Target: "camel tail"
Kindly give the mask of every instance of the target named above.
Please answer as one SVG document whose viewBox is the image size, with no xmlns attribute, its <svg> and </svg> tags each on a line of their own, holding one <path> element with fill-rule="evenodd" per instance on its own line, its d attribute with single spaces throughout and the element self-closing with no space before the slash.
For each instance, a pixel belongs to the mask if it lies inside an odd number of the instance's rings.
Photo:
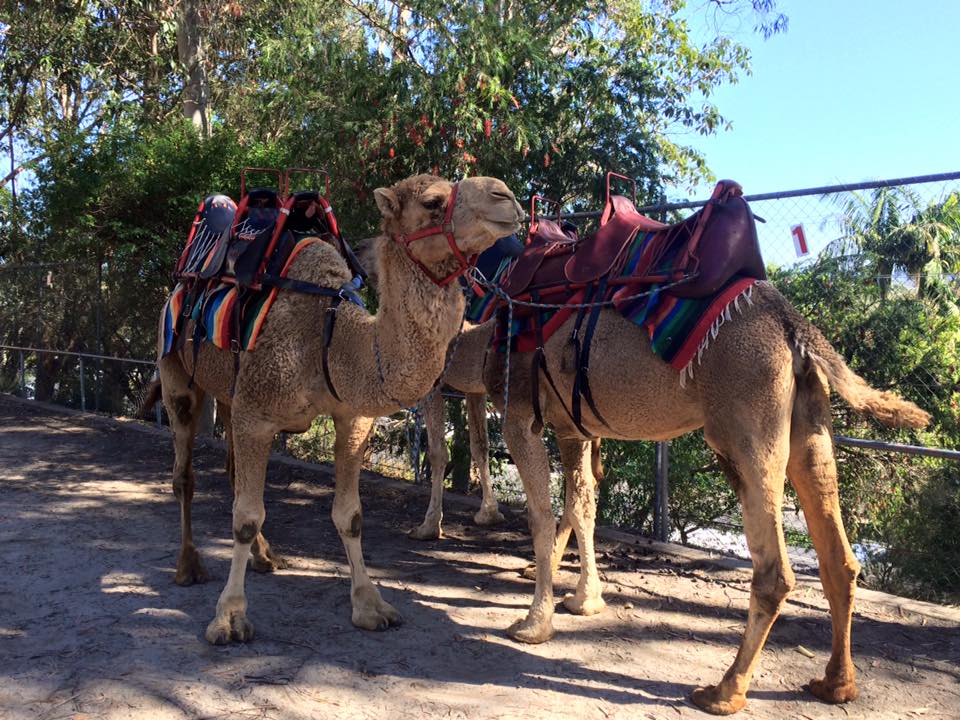
<svg viewBox="0 0 960 720">
<path fill-rule="evenodd" d="M 801 358 L 807 358 L 826 375 L 830 384 L 847 403 L 858 413 L 871 416 L 883 424 L 892 427 L 924 427 L 930 422 L 931 416 L 915 404 L 891 392 L 878 390 L 870 386 L 865 380 L 850 369 L 842 357 L 832 346 L 819 330 L 804 318 L 784 300 L 785 321 L 789 339 Z"/>
<path fill-rule="evenodd" d="M 139 406 L 134 417 L 145 420 L 150 420 L 150 414 L 161 397 L 162 391 L 161 382 L 159 378 L 153 380 L 146 386 Z"/>
</svg>

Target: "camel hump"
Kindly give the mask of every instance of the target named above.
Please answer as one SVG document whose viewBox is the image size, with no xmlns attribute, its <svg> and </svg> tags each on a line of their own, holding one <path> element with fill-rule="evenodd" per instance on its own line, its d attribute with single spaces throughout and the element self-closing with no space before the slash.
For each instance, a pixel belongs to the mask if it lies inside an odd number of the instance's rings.
<svg viewBox="0 0 960 720">
<path fill-rule="evenodd" d="M 322 286 L 336 288 L 351 280 L 353 276 L 347 261 L 337 248 L 317 237 L 317 241 L 307 244 L 297 256 L 289 263 L 288 278 L 314 283 Z"/>
<path fill-rule="evenodd" d="M 798 374 L 809 371 L 808 361 L 824 373 L 833 389 L 858 413 L 870 416 L 889 427 L 924 427 L 930 422 L 931 416 L 915 404 L 892 392 L 878 390 L 870 386 L 863 378 L 852 371 L 841 356 L 819 330 L 798 312 L 779 292 L 768 286 L 772 292 L 766 295 L 779 304 L 788 340 L 799 356 L 802 365 L 796 369 Z"/>
</svg>

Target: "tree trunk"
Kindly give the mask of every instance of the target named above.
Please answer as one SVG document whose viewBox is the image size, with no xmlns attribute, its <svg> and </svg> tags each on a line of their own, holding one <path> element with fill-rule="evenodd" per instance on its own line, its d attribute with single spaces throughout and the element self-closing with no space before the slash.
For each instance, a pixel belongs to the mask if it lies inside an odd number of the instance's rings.
<svg viewBox="0 0 960 720">
<path fill-rule="evenodd" d="M 200 0 L 184 0 L 178 16 L 177 41 L 179 61 L 186 75 L 183 96 L 183 115 L 192 121 L 195 128 L 205 136 L 210 134 L 207 102 L 208 96 L 208 87 L 200 24 Z"/>
</svg>

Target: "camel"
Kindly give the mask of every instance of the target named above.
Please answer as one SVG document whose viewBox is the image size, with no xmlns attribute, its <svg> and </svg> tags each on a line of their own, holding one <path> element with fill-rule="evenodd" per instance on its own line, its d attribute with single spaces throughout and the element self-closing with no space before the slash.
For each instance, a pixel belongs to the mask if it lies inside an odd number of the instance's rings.
<svg viewBox="0 0 960 720">
<path fill-rule="evenodd" d="M 416 403 L 432 386 L 443 370 L 447 346 L 460 327 L 464 309 L 462 293 L 453 279 L 467 268 L 466 258 L 479 254 L 501 237 L 515 233 L 524 213 L 507 187 L 499 179 L 471 177 L 456 185 L 435 176 L 419 175 L 374 192 L 383 222 L 376 249 L 382 290 L 379 311 L 373 316 L 355 304 L 341 303 L 328 352 L 329 384 L 320 361 L 325 352 L 321 333 L 330 298 L 280 291 L 253 352 L 242 353 L 235 377 L 233 354 L 204 342 L 193 368 L 192 350 L 174 352 L 158 360 L 162 396 L 173 428 L 175 453 L 173 487 L 181 511 L 181 546 L 175 580 L 185 585 L 208 577 L 192 540 L 191 505 L 194 487 L 191 453 L 200 408 L 206 393 L 214 396 L 225 415 L 234 498 L 232 527 L 234 540 L 230 573 L 204 637 L 212 644 L 250 641 L 254 634 L 244 594 L 245 568 L 255 546 L 259 559 L 275 567 L 261 531 L 265 516 L 263 497 L 266 467 L 272 441 L 279 431 L 304 432 L 320 413 L 333 417 L 335 428 L 335 497 L 331 516 L 345 549 L 351 572 L 352 623 L 367 630 L 382 629 L 402 622 L 399 612 L 383 600 L 365 570 L 361 544 L 362 514 L 357 486 L 363 453 L 375 419 Z M 350 269 L 336 250 L 323 242 L 307 247 L 291 265 L 290 277 L 336 289 L 351 281 Z"/>
<path fill-rule="evenodd" d="M 647 332 L 607 307 L 601 311 L 593 342 L 589 378 L 596 406 L 609 426 L 585 411 L 583 422 L 591 436 L 633 440 L 666 440 L 702 427 L 742 505 L 744 530 L 754 566 L 746 627 L 735 660 L 717 685 L 694 689 L 692 702 L 712 714 L 729 714 L 741 709 L 766 636 L 796 581 L 785 548 L 781 508 L 785 476 L 797 492 L 819 560 L 821 582 L 830 606 L 833 648 L 823 678 L 813 680 L 808 687 L 817 698 L 834 704 L 853 700 L 858 694 L 851 654 L 851 622 L 858 563 L 851 550 L 841 521 L 836 468 L 832 444 L 829 387 L 837 391 L 854 409 L 891 426 L 922 427 L 930 415 L 892 393 L 875 390 L 850 370 L 822 334 L 801 316 L 771 284 L 761 280 L 709 345 L 692 377 L 682 386 L 678 373 L 652 352 Z M 529 355 L 511 355 L 509 400 L 503 434 L 525 486 L 536 560 L 536 586 L 529 612 L 507 630 L 512 639 L 528 643 L 546 642 L 553 634 L 553 571 L 567 538 L 557 538 L 549 498 L 549 464 L 539 427 L 535 427 L 531 389 L 532 367 Z M 595 481 L 590 460 L 591 439 L 579 433 L 559 398 L 570 399 L 576 373 L 568 342 L 573 317 L 544 343 L 545 358 L 558 395 L 544 382 L 539 382 L 539 404 L 558 437 L 567 490 L 565 516 L 577 536 L 582 571 L 575 593 L 563 602 L 572 613 L 589 614 L 603 609 L 602 590 L 594 559 Z M 485 384 L 495 404 L 504 411 L 505 354 L 490 350 L 486 361 Z"/>
</svg>

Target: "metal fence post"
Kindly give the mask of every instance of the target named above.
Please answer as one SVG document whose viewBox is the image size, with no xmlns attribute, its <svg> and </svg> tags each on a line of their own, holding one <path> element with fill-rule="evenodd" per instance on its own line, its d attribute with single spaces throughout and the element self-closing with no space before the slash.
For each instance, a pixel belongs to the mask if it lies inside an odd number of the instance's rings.
<svg viewBox="0 0 960 720">
<path fill-rule="evenodd" d="M 419 406 L 407 417 L 408 432 L 410 432 L 409 424 L 412 414 L 413 425 L 411 442 L 409 443 L 411 459 L 411 468 L 413 472 L 413 477 L 414 483 L 419 485 L 422 482 L 421 454 L 422 416 Z"/>
<path fill-rule="evenodd" d="M 21 349 L 19 352 L 19 364 L 20 386 L 21 396 L 26 397 L 25 368 L 25 360 L 24 353 Z"/>
<path fill-rule="evenodd" d="M 156 422 L 157 426 L 162 426 L 162 413 L 161 408 L 162 404 L 162 399 L 156 403 L 154 407 L 155 411 Z M 152 380 L 156 381 L 159 377 L 159 369 L 155 367 Z"/>
<path fill-rule="evenodd" d="M 655 453 L 655 474 L 656 478 L 655 493 L 654 526 L 654 532 L 656 539 L 665 542 L 670 538 L 669 515 L 669 443 L 665 441 L 656 442 Z"/>
<path fill-rule="evenodd" d="M 79 361 L 79 384 L 80 390 L 81 410 L 86 412 L 85 382 L 84 379 L 84 360 L 83 356 L 80 356 Z"/>
</svg>

